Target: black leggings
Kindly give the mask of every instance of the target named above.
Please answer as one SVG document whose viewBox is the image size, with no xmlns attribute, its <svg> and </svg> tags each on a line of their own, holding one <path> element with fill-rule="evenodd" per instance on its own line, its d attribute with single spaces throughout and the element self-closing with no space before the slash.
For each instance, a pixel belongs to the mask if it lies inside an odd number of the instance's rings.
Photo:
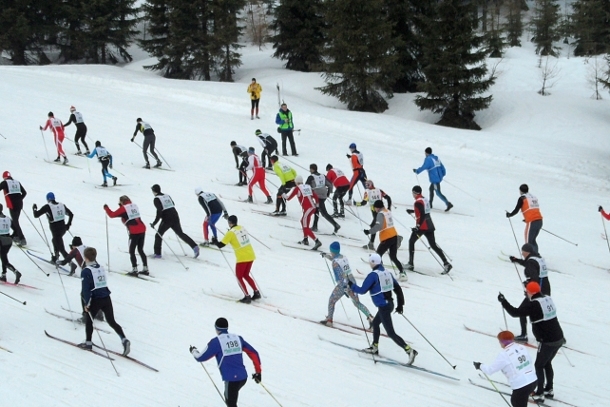
<svg viewBox="0 0 610 407">
<path fill-rule="evenodd" d="M 57 258 L 60 253 L 64 259 L 67 258 L 68 254 L 65 249 L 63 238 L 66 232 L 66 226 L 63 220 L 58 222 L 54 222 L 50 224 L 50 229 L 52 238 L 51 240 L 54 254 Z"/>
<path fill-rule="evenodd" d="M 346 186 L 337 187 L 334 192 L 333 195 L 332 199 L 333 203 L 333 209 L 336 213 L 338 208 L 337 201 L 339 201 L 340 206 L 342 213 L 344 209 L 344 204 L 343 199 L 349 189 L 349 185 L 344 185 Z"/>
<path fill-rule="evenodd" d="M 129 248 L 130 260 L 133 267 L 137 267 L 137 261 L 135 253 L 137 248 L 139 254 L 142 261 L 143 266 L 147 266 L 147 259 L 143 249 L 145 240 L 145 233 L 139 234 L 129 234 Z"/>
<path fill-rule="evenodd" d="M 417 233 L 412 231 L 409 241 L 409 263 L 413 264 L 414 253 L 415 249 L 415 244 L 421 236 L 425 236 L 428 242 L 431 249 L 434 250 L 443 262 L 443 264 L 447 264 L 447 260 L 442 250 L 436 243 L 435 240 L 434 231 L 421 231 Z"/>
<path fill-rule="evenodd" d="M 259 104 L 260 99 L 251 99 L 251 108 L 252 110 L 256 109 L 258 112 Z"/>
<path fill-rule="evenodd" d="M 158 161 L 160 161 L 155 151 L 155 145 L 156 137 L 153 133 L 152 135 L 145 135 L 144 138 L 143 145 L 142 147 L 143 153 L 146 163 L 149 163 L 147 152 L 147 150 L 150 150 L 150 154 Z"/>
<path fill-rule="evenodd" d="M 543 342 L 539 344 L 538 353 L 535 362 L 535 369 L 538 380 L 537 383 L 537 394 L 542 394 L 544 389 L 553 389 L 554 371 L 553 372 L 552 361 L 558 351 L 565 342 L 563 341 L 553 342 L 551 345 Z M 545 384 L 545 377 L 546 379 L 546 387 Z"/>
<path fill-rule="evenodd" d="M 389 255 L 391 260 L 398 269 L 400 273 L 403 273 L 403 267 L 401 263 L 397 258 L 398 242 L 398 238 L 399 237 L 395 236 L 391 238 L 380 242 L 379 246 L 378 246 L 376 251 L 380 257 L 384 255 L 386 251 L 390 250 L 389 251 Z"/>
<path fill-rule="evenodd" d="M 240 389 L 246 384 L 247 379 L 243 379 L 245 380 L 237 381 L 225 382 L 225 400 L 227 407 L 237 407 L 237 402 Z"/>
<path fill-rule="evenodd" d="M 76 146 L 77 150 L 80 151 L 79 140 L 82 141 L 83 144 L 86 149 L 86 151 L 89 151 L 88 145 L 85 141 L 86 133 L 87 133 L 87 129 L 86 124 L 85 126 L 83 122 L 82 126 L 77 124 L 77 128 L 74 141 Z"/>
<path fill-rule="evenodd" d="M 512 407 L 524 407 L 528 406 L 529 398 L 531 393 L 535 390 L 536 386 L 536 380 L 528 385 L 518 389 L 512 391 L 511 399 L 511 403 Z"/>
<path fill-rule="evenodd" d="M 14 270 L 14 267 L 10 263 L 8 259 L 8 253 L 12 246 L 12 239 L 8 235 L 4 235 L 0 237 L 0 254 L 2 269 L 2 274 L 6 273 L 8 269 Z"/>
<path fill-rule="evenodd" d="M 279 187 L 277 194 L 276 201 L 276 210 L 280 212 L 280 205 L 283 211 L 287 210 L 286 209 L 286 202 L 283 197 L 282 199 L 282 194 L 287 194 L 292 188 L 296 187 L 294 180 L 292 180 L 287 182 L 283 185 Z"/>
<path fill-rule="evenodd" d="M 86 341 L 90 342 L 92 340 L 93 328 L 93 323 L 91 319 L 91 316 L 95 317 L 100 309 L 103 313 L 107 322 L 115 331 L 122 340 L 125 336 L 122 327 L 115 321 L 114 317 L 113 308 L 110 296 L 102 298 L 92 298 L 89 307 L 89 314 L 86 319 Z"/>
<path fill-rule="evenodd" d="M 319 200 L 319 204 L 318 211 L 316 211 L 314 219 L 314 223 L 313 226 L 317 229 L 319 216 L 321 215 L 329 222 L 334 226 L 332 227 L 336 227 L 337 224 L 333 218 L 331 217 L 326 208 L 325 205 L 326 198 Z"/>
<path fill-rule="evenodd" d="M 162 221 L 159 227 L 155 236 L 154 247 L 154 253 L 160 255 L 162 250 L 162 237 L 165 232 L 171 228 L 176 234 L 176 235 L 192 248 L 196 247 L 197 245 L 189 236 L 184 233 L 181 227 L 180 220 L 179 219 L 172 221 Z"/>
<path fill-rule="evenodd" d="M 401 337 L 394 331 L 392 317 L 391 319 L 391 314 L 394 308 L 393 300 L 389 300 L 387 305 L 383 307 L 379 307 L 377 313 L 374 318 L 372 322 L 373 332 L 373 343 L 378 344 L 380 336 L 380 324 L 382 324 L 388 336 L 399 346 L 404 350 L 407 345 L 403 338 Z"/>
<path fill-rule="evenodd" d="M 282 131 L 281 133 L 282 145 L 282 153 L 284 156 L 288 155 L 287 152 L 287 147 L 286 142 L 290 142 L 291 152 L 292 156 L 297 155 L 296 147 L 294 139 L 293 130 L 288 130 L 286 131 Z"/>
<path fill-rule="evenodd" d="M 9 209 L 9 211 L 11 219 L 11 226 L 13 230 L 13 236 L 17 237 L 20 239 L 25 239 L 21 228 L 19 223 L 19 219 L 21 211 L 21 208 L 17 209 Z"/>
</svg>

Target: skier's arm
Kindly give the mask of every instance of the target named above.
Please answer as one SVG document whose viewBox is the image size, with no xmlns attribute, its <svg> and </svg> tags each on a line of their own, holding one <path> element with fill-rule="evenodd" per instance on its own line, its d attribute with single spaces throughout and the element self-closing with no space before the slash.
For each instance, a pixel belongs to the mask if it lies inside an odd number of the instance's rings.
<svg viewBox="0 0 610 407">
<path fill-rule="evenodd" d="M 78 249 L 76 248 L 74 248 L 74 249 L 70 251 L 66 257 L 58 264 L 63 265 L 69 264 L 72 260 L 76 258 L 76 254 L 78 253 Z"/>
<path fill-rule="evenodd" d="M 509 362 L 506 358 L 504 352 L 501 352 L 494 361 L 490 364 L 481 364 L 480 370 L 487 375 L 491 375 L 503 369 Z"/>
<path fill-rule="evenodd" d="M 254 169 L 254 158 L 253 156 L 249 156 L 248 159 L 248 164 L 245 169 L 246 171 Z"/>
<path fill-rule="evenodd" d="M 206 361 L 210 359 L 222 351 L 220 347 L 220 343 L 217 338 L 213 338 L 208 344 L 206 348 L 203 352 L 196 351 L 194 350 L 192 354 L 198 362 L 202 362 Z"/>
<path fill-rule="evenodd" d="M 93 278 L 91 272 L 87 267 L 81 273 L 81 282 L 82 280 L 81 289 L 81 295 L 83 302 L 86 307 L 90 305 L 91 297 L 91 292 L 94 287 L 94 283 Z"/>
<path fill-rule="evenodd" d="M 281 119 L 280 113 L 276 114 L 276 116 L 275 123 L 279 125 L 281 125 L 285 122 Z"/>
<path fill-rule="evenodd" d="M 153 222 L 152 223 L 153 226 L 157 224 L 157 223 L 161 218 L 163 210 L 163 206 L 159 198 L 157 197 L 155 197 L 153 201 L 154 205 L 156 209 L 156 216 Z"/>
<path fill-rule="evenodd" d="M 432 168 L 434 164 L 433 165 L 432 159 L 431 159 L 428 157 L 426 157 L 421 167 L 420 167 L 416 170 L 416 174 L 419 174 L 425 170 L 428 170 Z"/>
<path fill-rule="evenodd" d="M 377 274 L 373 272 L 370 272 L 365 279 L 362 284 L 362 286 L 358 286 L 356 283 L 352 284 L 350 284 L 350 287 L 354 293 L 359 294 L 364 294 L 370 290 L 377 281 L 378 279 Z"/>
<path fill-rule="evenodd" d="M 530 314 L 531 306 L 532 302 L 526 297 L 523 301 L 518 308 L 513 307 L 505 298 L 501 303 L 504 309 L 513 317 L 529 316 Z"/>
<path fill-rule="evenodd" d="M 44 128 L 42 129 L 46 131 L 49 127 L 51 125 L 51 121 L 49 120 L 47 120 L 47 121 Z"/>
<path fill-rule="evenodd" d="M 44 205 L 44 206 L 37 210 L 33 210 L 33 216 L 36 218 L 38 218 L 44 215 L 45 214 L 51 214 L 49 205 L 47 204 Z"/>
<path fill-rule="evenodd" d="M 256 373 L 260 373 L 262 372 L 261 367 L 261 363 L 259 355 L 257 351 L 247 342 L 240 336 L 240 337 L 242 344 L 242 349 L 251 360 L 254 366 L 255 370 Z"/>
<path fill-rule="evenodd" d="M 94 148 L 92 152 L 88 155 L 87 156 L 88 158 L 92 158 L 97 155 L 97 148 Z"/>
<path fill-rule="evenodd" d="M 206 213 L 207 216 L 210 216 L 211 212 L 207 204 L 207 203 L 203 197 L 199 196 L 198 199 L 199 204 L 201 205 Z"/>
<path fill-rule="evenodd" d="M 363 198 L 364 199 L 360 202 L 356 202 L 354 201 L 356 206 L 365 206 L 367 203 L 369 199 L 368 198 L 368 192 L 365 191 Z"/>
<path fill-rule="evenodd" d="M 136 137 L 137 134 L 140 129 L 140 124 L 138 124 L 140 123 L 136 124 L 136 127 L 133 134 L 132 139 Z"/>
<path fill-rule="evenodd" d="M 399 309 L 403 308 L 405 302 L 404 298 L 404 294 L 402 290 L 402 288 L 396 280 L 392 276 L 393 282 L 393 290 L 395 293 L 397 297 L 397 307 L 395 308 Z"/>
<path fill-rule="evenodd" d="M 528 280 L 533 280 L 531 281 L 539 282 L 540 278 L 540 266 L 538 262 L 533 259 L 525 262 L 524 261 L 525 265 L 524 274 Z"/>
<path fill-rule="evenodd" d="M 286 200 L 290 200 L 296 196 L 299 190 L 299 188 L 293 188 L 290 193 L 286 198 Z"/>
<path fill-rule="evenodd" d="M 125 210 L 124 206 L 120 205 L 117 209 L 116 211 L 112 211 L 106 204 L 104 207 L 104 209 L 107 215 L 111 218 L 115 218 L 120 217 L 124 214 L 125 214 Z"/>
<path fill-rule="evenodd" d="M 27 192 L 23 186 L 24 185 L 20 185 L 21 193 L 22 200 L 26 197 L 27 193 Z"/>
<path fill-rule="evenodd" d="M 392 200 L 390 196 L 386 194 L 382 189 L 381 192 L 382 198 L 384 198 L 387 202 L 387 208 L 390 210 L 392 210 Z"/>
<path fill-rule="evenodd" d="M 66 214 L 68 217 L 68 221 L 66 225 L 69 230 L 70 225 L 71 226 L 74 216 L 73 212 L 66 206 L 64 205 L 66 213 Z"/>
<path fill-rule="evenodd" d="M 76 119 L 74 114 L 71 114 L 68 122 L 64 124 L 64 127 L 66 127 L 70 125 L 72 123 L 76 123 Z"/>
<path fill-rule="evenodd" d="M 517 214 L 522 207 L 523 203 L 523 202 L 525 199 L 525 197 L 524 196 L 520 196 L 514 209 L 512 212 L 507 214 L 507 217 L 511 217 Z"/>
</svg>

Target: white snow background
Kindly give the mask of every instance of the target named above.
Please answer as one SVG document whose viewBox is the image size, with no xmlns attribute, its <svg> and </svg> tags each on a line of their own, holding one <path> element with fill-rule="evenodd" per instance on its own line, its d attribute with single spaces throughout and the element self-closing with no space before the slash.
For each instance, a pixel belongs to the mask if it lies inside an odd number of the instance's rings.
<svg viewBox="0 0 610 407">
<path fill-rule="evenodd" d="M 246 188 L 230 185 L 238 181 L 229 141 L 261 149 L 253 134 L 257 128 L 276 136 L 277 82 L 301 132 L 296 136 L 299 158 L 287 157 L 304 168 L 315 162 L 323 170 L 328 162 L 348 172 L 347 146 L 354 141 L 364 155 L 367 175 L 399 204 L 411 203 L 411 187 L 418 182 L 411 170 L 422 165 L 424 149 L 430 145 L 448 169 L 443 191 L 461 215 L 432 212 L 438 244 L 453 258 L 453 282 L 448 276 L 429 277 L 411 273 L 405 286 L 405 315 L 458 368 L 454 371 L 401 316 L 394 314 L 395 329 L 420 352 L 415 364 L 461 379 L 455 382 L 405 368 L 383 365 L 358 357 L 357 353 L 319 340 L 319 336 L 360 348 L 368 347 L 364 332 L 347 333 L 253 306 L 233 303 L 204 294 L 204 289 L 241 298 L 233 273 L 233 250 L 225 250 L 231 269 L 218 251 L 202 249 L 200 260 L 185 258 L 173 232 L 166 233 L 167 241 L 188 268 L 187 272 L 164 245 L 164 260 L 148 260 L 158 285 L 112 274 L 109 281 L 116 317 L 133 345 L 131 355 L 161 370 L 157 374 L 117 356 L 118 378 L 108 361 L 45 337 L 44 331 L 75 342 L 84 341 L 84 328 L 46 314 L 45 309 L 61 314 L 67 305 L 60 279 L 51 266 L 40 263 L 51 276 L 46 278 L 17 247 L 10 251 L 11 262 L 23 273 L 22 283 L 40 287 L 41 291 L 2 285 L 0 290 L 27 302 L 27 307 L 0 296 L 0 344 L 14 353 L 0 352 L 0 406 L 223 406 L 206 374 L 187 351 L 190 344 L 203 348 L 215 334 L 213 324 L 220 315 L 229 319 L 230 331 L 241 335 L 259 351 L 263 366 L 263 382 L 284 406 L 504 406 L 498 395 L 469 385 L 468 377 L 482 384 L 471 361 L 490 362 L 500 350 L 496 339 L 465 330 L 464 325 L 494 334 L 505 325 L 497 296 L 500 290 L 514 306 L 524 298 L 512 264 L 498 260 L 499 253 L 519 254 L 504 210 L 513 210 L 521 183 L 527 183 L 540 202 L 546 229 L 578 244 L 577 248 L 542 231 L 537 241 L 550 269 L 553 296 L 568 345 L 588 354 L 565 350 L 574 368 L 561 353 L 554 359 L 556 397 L 580 406 L 608 406 L 609 344 L 608 325 L 610 276 L 606 270 L 585 266 L 581 261 L 610 268 L 610 261 L 597 206 L 609 203 L 608 158 L 610 151 L 608 100 L 594 101 L 586 78 L 588 67 L 581 58 L 559 58 L 560 76 L 548 97 L 539 96 L 540 70 L 531 45 L 509 50 L 500 66 L 491 107 L 475 117 L 483 131 L 465 131 L 435 126 L 438 116 L 418 111 L 411 95 L 396 95 L 385 114 L 351 113 L 335 100 L 313 89 L 324 84 L 319 74 L 285 71 L 270 49 L 243 48 L 244 67 L 237 72 L 235 84 L 168 80 L 141 68 L 152 60 L 142 60 L 123 67 L 91 66 L 0 67 L 1 120 L 0 171 L 9 170 L 29 191 L 24 207 L 30 217 L 32 203 L 43 205 L 50 190 L 76 214 L 71 232 L 98 249 L 100 262 L 107 263 L 104 203 L 115 209 L 120 195 L 127 194 L 139 206 L 147 225 L 155 218 L 150 187 L 157 182 L 174 199 L 185 231 L 199 243 L 204 214 L 193 192 L 197 186 L 233 199 L 246 197 Z M 278 227 L 278 223 L 297 225 L 301 210 L 295 200 L 288 204 L 289 217 L 280 220 L 251 212 L 251 208 L 270 210 L 259 190 L 255 192 L 259 207 L 225 199 L 229 212 L 270 250 L 253 241 L 257 257 L 252 271 L 266 297 L 262 302 L 282 309 L 286 313 L 316 320 L 324 319 L 333 285 L 323 260 L 316 254 L 284 247 L 279 241 L 295 242 L 303 237 L 298 229 Z M 87 140 L 91 147 L 97 139 L 113 154 L 119 182 L 130 185 L 102 190 L 99 163 L 74 156 L 75 146 L 66 140 L 64 146 L 75 169 L 44 163 L 45 152 L 38 126 L 44 124 L 48 110 L 67 122 L 70 104 L 82 112 L 89 130 Z M 158 149 L 176 172 L 142 169 L 142 152 L 128 141 L 140 116 L 155 128 Z M 109 219 L 111 269 L 129 270 L 125 229 L 118 219 Z M 240 406 L 272 406 L 276 403 L 251 379 L 240 394 Z M 247 87 L 253 76 L 263 85 L 260 120 L 250 121 Z M 44 243 L 23 215 L 21 220 L 30 248 L 49 255 Z M 353 267 L 366 274 L 365 250 L 343 245 Z M 340 232 L 366 241 L 359 221 L 347 214 Z M 343 300 L 348 319 L 338 303 L 334 320 L 359 325 L 357 312 L 350 302 Z M 78 308 L 80 287 L 79 279 L 62 277 L 72 308 Z M 413 221 L 400 204 L 394 211 L 400 233 L 408 238 Z M 416 251 L 415 264 L 426 271 L 441 271 L 427 251 Z M 381 337 L 380 353 L 403 360 L 407 357 L 390 339 Z M 107 347 L 119 351 L 121 343 L 115 334 L 101 334 Z M 214 361 L 205 364 L 217 385 L 223 386 Z M 523 227 L 520 214 L 512 220 L 521 246 Z M 151 255 L 154 232 L 148 228 L 146 250 Z M 518 334 L 519 321 L 509 317 L 509 328 Z M 335 238 L 320 235 L 325 251 Z M 319 229 L 330 233 L 332 227 L 322 218 Z M 43 137 L 54 159 L 50 132 Z M 407 262 L 406 239 L 398 257 Z M 427 192 L 427 175 L 421 174 L 418 179 Z M 72 139 L 75 129 L 71 125 L 65 132 Z M 254 372 L 249 359 L 244 359 L 249 373 Z M 362 208 L 359 214 L 368 221 L 368 211 Z M 367 295 L 362 300 L 374 310 Z M 302 176 L 309 172 L 294 166 Z"/>
</svg>

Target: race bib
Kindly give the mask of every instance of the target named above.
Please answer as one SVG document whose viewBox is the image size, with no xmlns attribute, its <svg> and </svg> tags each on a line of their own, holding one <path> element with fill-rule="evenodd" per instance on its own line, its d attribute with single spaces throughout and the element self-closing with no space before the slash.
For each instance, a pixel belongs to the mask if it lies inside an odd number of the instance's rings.
<svg viewBox="0 0 610 407">
<path fill-rule="evenodd" d="M 56 204 L 56 205 L 48 203 L 51 210 L 52 218 L 52 222 L 57 222 L 66 220 L 65 219 L 65 206 L 61 203 Z"/>
<path fill-rule="evenodd" d="M 131 204 L 124 205 L 125 210 L 129 221 L 130 220 L 136 219 L 141 217 L 140 214 L 139 209 L 136 204 L 131 203 Z"/>
</svg>

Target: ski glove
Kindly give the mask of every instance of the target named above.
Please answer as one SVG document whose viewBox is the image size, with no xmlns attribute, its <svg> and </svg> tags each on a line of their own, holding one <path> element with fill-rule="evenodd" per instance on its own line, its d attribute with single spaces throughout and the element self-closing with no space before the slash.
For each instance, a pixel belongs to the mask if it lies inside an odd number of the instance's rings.
<svg viewBox="0 0 610 407">
<path fill-rule="evenodd" d="M 480 370 L 481 362 L 473 362 L 473 364 L 476 370 Z"/>
<path fill-rule="evenodd" d="M 229 216 L 227 211 L 226 210 L 223 214 L 223 218 L 226 219 L 228 219 Z"/>
<path fill-rule="evenodd" d="M 501 293 L 499 293 L 498 298 L 497 296 L 498 301 L 502 303 L 502 302 L 506 301 L 505 296 Z"/>
<path fill-rule="evenodd" d="M 398 307 L 397 305 L 395 312 L 402 315 L 403 313 L 403 307 L 404 306 L 400 305 Z"/>
<path fill-rule="evenodd" d="M 598 207 L 598 212 L 602 212 L 603 211 L 603 207 L 601 206 Z"/>
<path fill-rule="evenodd" d="M 420 228 L 419 227 L 415 227 L 411 229 L 413 231 L 411 232 L 418 233 L 420 232 Z"/>
<path fill-rule="evenodd" d="M 364 234 L 368 236 L 370 234 L 370 230 L 366 229 L 362 231 L 364 232 Z"/>
<path fill-rule="evenodd" d="M 346 156 L 349 160 L 351 157 L 351 155 L 347 154 L 346 155 Z M 42 127 L 41 128 L 42 130 Z"/>
<path fill-rule="evenodd" d="M 37 204 L 33 204 L 32 209 L 35 211 L 37 211 L 38 207 L 37 209 Z"/>
<path fill-rule="evenodd" d="M 414 214 L 415 211 L 412 209 L 406 209 L 406 212 L 410 214 Z"/>
<path fill-rule="evenodd" d="M 510 218 L 511 217 L 509 212 L 506 212 L 506 218 Z"/>
<path fill-rule="evenodd" d="M 417 173 L 417 169 L 413 169 L 413 173 Z"/>
<path fill-rule="evenodd" d="M 252 379 L 257 383 L 261 383 L 262 379 L 261 374 L 263 373 L 255 373 L 252 375 Z"/>
<path fill-rule="evenodd" d="M 510 261 L 513 262 L 513 263 L 517 261 L 517 258 L 513 256 L 509 256 Z"/>
<path fill-rule="evenodd" d="M 131 140 L 131 142 L 134 142 L 135 137 L 132 137 Z"/>
<path fill-rule="evenodd" d="M 43 130 L 43 127 L 41 126 L 39 126 L 40 130 Z"/>
<path fill-rule="evenodd" d="M 361 205 L 361 203 L 359 202 L 355 202 L 357 201 L 353 200 L 353 205 L 358 206 L 356 207 L 360 207 Z"/>
</svg>

